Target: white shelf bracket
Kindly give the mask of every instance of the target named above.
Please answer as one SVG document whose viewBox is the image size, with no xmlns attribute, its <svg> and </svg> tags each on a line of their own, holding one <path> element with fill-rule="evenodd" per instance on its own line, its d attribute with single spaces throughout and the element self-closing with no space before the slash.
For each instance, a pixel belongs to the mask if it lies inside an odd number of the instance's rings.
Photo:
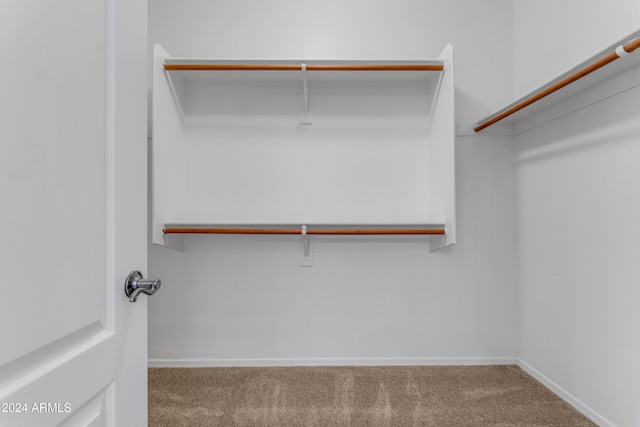
<svg viewBox="0 0 640 427">
<path fill-rule="evenodd" d="M 306 65 L 306 63 L 302 63 L 301 67 L 303 82 L 303 103 L 300 122 L 303 124 L 312 124 L 312 117 L 309 106 L 308 76 Z"/>
<path fill-rule="evenodd" d="M 313 265 L 312 262 L 311 250 L 310 245 L 309 236 L 307 233 L 307 226 L 302 224 L 301 229 L 301 233 L 303 240 L 303 255 L 301 259 L 301 267 L 310 267 Z"/>
<path fill-rule="evenodd" d="M 302 224 L 302 228 L 301 233 L 303 238 L 304 256 L 307 257 L 309 256 L 309 237 L 307 233 L 307 226 Z"/>
</svg>

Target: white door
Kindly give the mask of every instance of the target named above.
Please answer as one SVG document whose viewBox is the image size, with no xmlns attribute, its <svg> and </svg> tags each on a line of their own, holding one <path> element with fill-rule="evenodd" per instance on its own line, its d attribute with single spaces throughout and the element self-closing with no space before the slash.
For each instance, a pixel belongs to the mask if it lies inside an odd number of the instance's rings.
<svg viewBox="0 0 640 427">
<path fill-rule="evenodd" d="M 145 426 L 147 414 L 146 381 L 146 295 L 133 304 L 124 296 L 123 283 L 129 271 L 146 269 L 146 0 L 1 0 L 0 9 L 0 227 L 0 426 Z"/>
</svg>

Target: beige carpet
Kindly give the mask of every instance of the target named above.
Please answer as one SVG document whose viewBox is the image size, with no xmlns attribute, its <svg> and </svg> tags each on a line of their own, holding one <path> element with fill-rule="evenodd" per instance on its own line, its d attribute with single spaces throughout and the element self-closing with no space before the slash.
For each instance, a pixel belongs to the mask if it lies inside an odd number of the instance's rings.
<svg viewBox="0 0 640 427">
<path fill-rule="evenodd" d="M 441 427 L 452 426 L 595 426 L 590 421 L 516 366 L 432 366 L 428 367 L 294 367 L 270 368 L 149 368 L 149 425 L 153 427 L 212 426 L 433 426 Z"/>
</svg>

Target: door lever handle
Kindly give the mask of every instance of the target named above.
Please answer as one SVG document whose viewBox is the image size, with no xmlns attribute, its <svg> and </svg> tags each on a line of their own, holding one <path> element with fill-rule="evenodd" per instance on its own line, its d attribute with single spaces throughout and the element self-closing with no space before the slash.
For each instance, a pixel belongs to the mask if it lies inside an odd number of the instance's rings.
<svg viewBox="0 0 640 427">
<path fill-rule="evenodd" d="M 125 293 L 131 302 L 136 302 L 138 296 L 142 293 L 149 295 L 153 295 L 161 286 L 161 279 L 144 279 L 142 275 L 139 271 L 132 271 L 127 277 L 125 281 Z"/>
</svg>

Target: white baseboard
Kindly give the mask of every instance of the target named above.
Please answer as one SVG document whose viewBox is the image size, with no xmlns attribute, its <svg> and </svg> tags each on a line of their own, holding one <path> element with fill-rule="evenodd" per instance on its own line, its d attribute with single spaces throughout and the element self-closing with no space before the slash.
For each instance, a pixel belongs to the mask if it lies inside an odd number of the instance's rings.
<svg viewBox="0 0 640 427">
<path fill-rule="evenodd" d="M 262 359 L 223 359 L 201 358 L 148 358 L 148 366 L 152 368 L 167 367 L 264 367 L 287 366 L 413 366 L 462 365 L 516 365 L 516 357 L 445 357 L 443 358 L 284 358 Z"/>
<path fill-rule="evenodd" d="M 517 365 L 540 382 L 557 395 L 595 423 L 601 427 L 616 427 L 614 424 L 602 416 L 597 412 L 584 403 L 550 379 L 534 368 L 522 359 L 517 359 Z"/>
</svg>

